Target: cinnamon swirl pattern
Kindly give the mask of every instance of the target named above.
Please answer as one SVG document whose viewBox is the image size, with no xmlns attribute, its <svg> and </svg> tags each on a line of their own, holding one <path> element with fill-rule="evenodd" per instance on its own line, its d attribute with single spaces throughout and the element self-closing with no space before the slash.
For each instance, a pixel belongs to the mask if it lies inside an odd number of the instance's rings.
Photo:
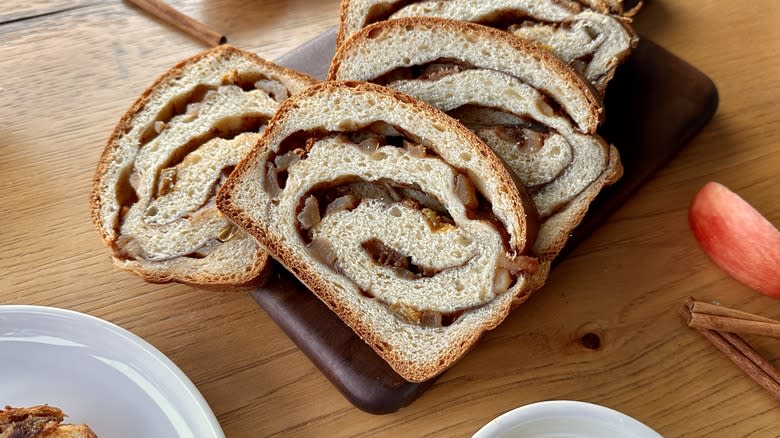
<svg viewBox="0 0 780 438">
<path fill-rule="evenodd" d="M 638 40 L 626 17 L 607 13 L 608 6 L 598 1 L 598 11 L 589 8 L 580 3 L 569 0 L 507 0 L 486 2 L 481 0 L 436 0 L 420 1 L 398 0 L 343 0 L 341 7 L 341 19 L 338 37 L 339 45 L 365 26 L 384 20 L 407 17 L 434 17 L 467 21 L 487 25 L 516 34 L 550 51 L 583 75 L 603 94 L 617 67 L 636 45 Z"/>
<path fill-rule="evenodd" d="M 383 87 L 364 83 L 324 82 L 292 98 L 282 106 L 259 145 L 237 169 L 220 191 L 217 202 L 224 213 L 255 237 L 395 368 L 404 378 L 420 381 L 434 376 L 455 361 L 475 342 L 481 332 L 503 321 L 512 304 L 520 302 L 537 288 L 547 269 L 538 269 L 537 259 L 526 254 L 535 237 L 535 210 L 503 165 L 472 133 L 433 108 Z"/>
<path fill-rule="evenodd" d="M 263 270 L 267 256 L 250 237 L 243 233 L 217 210 L 214 198 L 218 189 L 235 166 L 256 142 L 280 103 L 291 94 L 313 83 L 309 77 L 274 66 L 249 53 L 227 46 L 223 46 L 183 62 L 162 76 L 139 100 L 122 119 L 107 144 L 97 171 L 90 201 L 94 220 L 117 265 L 155 282 L 178 281 L 200 285 L 223 286 L 241 285 L 256 280 Z"/>
<path fill-rule="evenodd" d="M 572 114 L 596 114 L 600 109 L 597 99 L 583 82 L 556 59 L 537 48 L 507 34 L 484 26 L 450 20 L 423 18 L 410 18 L 381 22 L 361 30 L 339 48 L 329 74 L 330 79 L 364 80 L 382 84 L 427 102 L 456 118 L 474 132 L 499 155 L 530 193 L 542 221 L 542 229 L 533 250 L 545 259 L 551 259 L 559 252 L 571 231 L 579 222 L 593 197 L 607 184 L 619 177 L 620 167 L 618 153 L 594 133 L 595 128 L 581 125 L 585 132 L 578 131 Z M 569 89 L 568 94 L 562 91 L 566 85 Z"/>
</svg>

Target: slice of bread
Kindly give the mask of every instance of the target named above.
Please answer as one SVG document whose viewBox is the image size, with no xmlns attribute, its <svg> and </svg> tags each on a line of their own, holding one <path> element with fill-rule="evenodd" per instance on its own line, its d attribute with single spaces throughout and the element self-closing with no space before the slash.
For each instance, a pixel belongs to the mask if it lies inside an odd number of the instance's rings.
<svg viewBox="0 0 780 438">
<path fill-rule="evenodd" d="M 341 5 L 340 26 L 337 38 L 339 46 L 352 35 L 367 25 L 387 19 L 425 16 L 460 20 L 484 24 L 514 33 L 550 51 L 584 76 L 603 94 L 617 67 L 630 52 L 638 40 L 627 19 L 620 16 L 597 12 L 573 1 L 547 0 L 504 0 L 496 1 L 468 0 L 430 1 L 343 0 Z"/>
<path fill-rule="evenodd" d="M 6 405 L 5 410 L 0 410 L 0 438 L 97 438 L 96 434 L 87 425 L 61 424 L 66 416 L 60 409 L 46 405 L 15 408 Z"/>
<path fill-rule="evenodd" d="M 216 209 L 214 198 L 217 189 L 233 168 L 258 139 L 280 103 L 289 96 L 316 82 L 312 78 L 266 61 L 251 53 L 229 46 L 221 46 L 181 62 L 163 75 L 146 90 L 121 119 L 108 140 L 98 165 L 89 199 L 93 220 L 104 242 L 111 250 L 115 264 L 152 282 L 178 282 L 214 288 L 239 288 L 256 284 L 264 279 L 267 255 L 253 239 L 241 232 Z"/>
<path fill-rule="evenodd" d="M 501 157 L 531 194 L 542 221 L 541 229 L 533 250 L 543 259 L 552 260 L 564 246 L 570 233 L 581 221 L 590 203 L 604 186 L 616 180 L 622 173 L 618 152 L 595 133 L 597 115 L 602 114 L 598 98 L 587 86 L 585 81 L 545 51 L 505 32 L 468 22 L 420 17 L 382 21 L 366 27 L 339 47 L 331 65 L 329 80 L 359 80 L 379 83 L 416 97 L 448 113 L 470 128 Z"/>
<path fill-rule="evenodd" d="M 513 183 L 512 176 L 497 157 L 473 133 L 445 114 L 408 96 L 374 84 L 336 81 L 320 83 L 283 103 L 256 148 L 242 161 L 217 194 L 217 205 L 230 218 L 257 239 L 400 374 L 409 381 L 423 381 L 438 375 L 466 353 L 484 332 L 497 326 L 515 305 L 525 300 L 545 280 L 550 266 L 526 255 L 536 233 L 536 212 L 524 191 Z"/>
</svg>

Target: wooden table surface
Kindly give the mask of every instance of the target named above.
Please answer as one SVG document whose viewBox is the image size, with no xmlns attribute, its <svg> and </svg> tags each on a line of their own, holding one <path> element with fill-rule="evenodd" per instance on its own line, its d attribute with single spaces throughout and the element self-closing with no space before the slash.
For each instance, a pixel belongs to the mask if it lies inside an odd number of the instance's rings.
<svg viewBox="0 0 780 438">
<path fill-rule="evenodd" d="M 688 295 L 780 319 L 780 302 L 757 294 L 727 277 L 701 252 L 687 224 L 687 208 L 694 194 L 706 181 L 717 180 L 742 195 L 777 226 L 780 222 L 780 1 L 765 0 L 751 2 L 650 0 L 635 21 L 637 30 L 712 77 L 720 92 L 720 108 L 708 126 L 552 273 L 547 285 L 505 321 L 413 404 L 391 415 L 374 416 L 352 407 L 247 294 L 204 291 L 180 285 L 148 285 L 133 275 L 115 270 L 90 220 L 86 199 L 99 154 L 114 124 L 145 87 L 172 64 L 206 47 L 123 1 L 79 0 L 9 0 L 0 7 L 0 303 L 45 305 L 77 310 L 111 321 L 141 336 L 165 353 L 189 376 L 211 406 L 228 437 L 285 436 L 469 436 L 494 417 L 517 406 L 549 399 L 575 399 L 606 405 L 643 421 L 666 437 L 780 436 L 780 405 L 680 319 L 677 309 Z M 171 5 L 227 35 L 230 42 L 273 60 L 338 23 L 338 0 L 175 0 Z M 780 365 L 780 342 L 760 338 L 748 338 L 766 357 Z M 597 349 L 587 349 L 580 340 L 585 333 L 596 333 L 602 341 Z"/>
</svg>

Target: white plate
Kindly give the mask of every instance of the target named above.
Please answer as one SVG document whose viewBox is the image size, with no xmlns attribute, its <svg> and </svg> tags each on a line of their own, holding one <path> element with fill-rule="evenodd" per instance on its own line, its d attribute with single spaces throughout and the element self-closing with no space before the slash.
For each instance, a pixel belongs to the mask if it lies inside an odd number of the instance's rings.
<svg viewBox="0 0 780 438">
<path fill-rule="evenodd" d="M 615 410 L 594 404 L 576 401 L 559 400 L 541 402 L 519 407 L 496 418 L 479 430 L 472 438 L 641 438 L 663 438 L 659 434 L 640 422 Z"/>
<path fill-rule="evenodd" d="M 60 408 L 68 415 L 66 422 L 88 424 L 99 437 L 225 437 L 217 420 L 205 400 L 185 374 L 170 360 L 150 344 L 128 331 L 106 321 L 77 312 L 49 307 L 0 305 L 0 404 L 16 406 L 47 404 Z"/>
</svg>

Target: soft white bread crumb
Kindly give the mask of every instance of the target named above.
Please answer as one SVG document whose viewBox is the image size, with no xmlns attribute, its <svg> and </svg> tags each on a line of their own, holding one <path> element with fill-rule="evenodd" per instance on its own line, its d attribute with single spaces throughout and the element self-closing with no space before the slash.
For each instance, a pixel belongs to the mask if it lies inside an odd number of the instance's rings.
<svg viewBox="0 0 780 438">
<path fill-rule="evenodd" d="M 308 76 L 276 66 L 248 52 L 229 46 L 221 46 L 184 61 L 167 72 L 148 88 L 118 123 L 107 143 L 97 169 L 90 198 L 93 219 L 117 266 L 136 273 L 151 282 L 177 281 L 201 286 L 228 287 L 248 285 L 262 281 L 267 255 L 252 239 L 241 232 L 218 211 L 214 202 L 216 191 L 232 169 L 256 142 L 282 100 L 315 82 Z"/>
<path fill-rule="evenodd" d="M 597 134 L 577 132 L 572 121 L 576 114 L 597 113 L 602 109 L 593 104 L 597 99 L 591 90 L 559 60 L 546 56 L 541 49 L 524 43 L 512 35 L 479 25 L 456 21 L 422 17 L 390 20 L 373 24 L 361 30 L 340 46 L 330 68 L 329 78 L 385 82 L 390 87 L 420 99 L 455 117 L 472 130 L 499 155 L 524 186 L 528 187 L 542 221 L 541 232 L 534 246 L 536 254 L 551 260 L 564 246 L 572 229 L 579 224 L 591 201 L 602 188 L 619 177 L 621 168 L 616 150 L 609 147 Z M 556 88 L 569 90 L 567 94 L 552 95 L 553 99 L 568 99 L 559 106 L 569 112 L 554 111 L 550 96 L 544 92 L 551 84 L 566 84 Z M 491 53 L 498 61 L 492 62 L 483 53 Z M 545 60 L 535 64 L 529 60 Z"/>
<path fill-rule="evenodd" d="M 437 375 L 461 357 L 485 331 L 499 324 L 513 307 L 541 286 L 550 266 L 523 255 L 535 237 L 535 210 L 501 162 L 476 136 L 448 116 L 399 92 L 367 83 L 325 82 L 295 96 L 283 104 L 259 143 L 222 187 L 216 201 L 221 210 L 260 242 L 408 381 L 422 381 Z M 389 144 L 403 136 L 403 143 Z"/>
<path fill-rule="evenodd" d="M 443 59 L 454 59 L 467 60 L 472 65 L 482 69 L 511 72 L 513 76 L 548 96 L 548 102 L 561 106 L 572 119 L 580 131 L 587 133 L 595 132 L 603 117 L 603 109 L 600 96 L 590 91 L 588 84 L 551 54 L 519 38 L 505 38 L 506 33 L 489 27 L 454 20 L 431 18 L 408 18 L 388 21 L 395 24 L 384 26 L 385 22 L 378 23 L 363 31 L 360 38 L 355 38 L 342 44 L 332 62 L 328 78 L 377 78 L 397 68 L 428 64 Z"/>
<path fill-rule="evenodd" d="M 549 0 L 508 0 L 494 1 L 470 0 L 428 1 L 344 0 L 341 5 L 340 27 L 337 39 L 339 46 L 362 28 L 381 20 L 409 17 L 435 17 L 480 23 L 511 31 L 529 41 L 547 49 L 583 75 L 603 94 L 616 68 L 636 44 L 638 40 L 625 17 L 607 14 L 608 6 L 600 0 L 594 11 L 576 2 Z M 459 45 L 453 44 L 454 50 Z"/>
</svg>

